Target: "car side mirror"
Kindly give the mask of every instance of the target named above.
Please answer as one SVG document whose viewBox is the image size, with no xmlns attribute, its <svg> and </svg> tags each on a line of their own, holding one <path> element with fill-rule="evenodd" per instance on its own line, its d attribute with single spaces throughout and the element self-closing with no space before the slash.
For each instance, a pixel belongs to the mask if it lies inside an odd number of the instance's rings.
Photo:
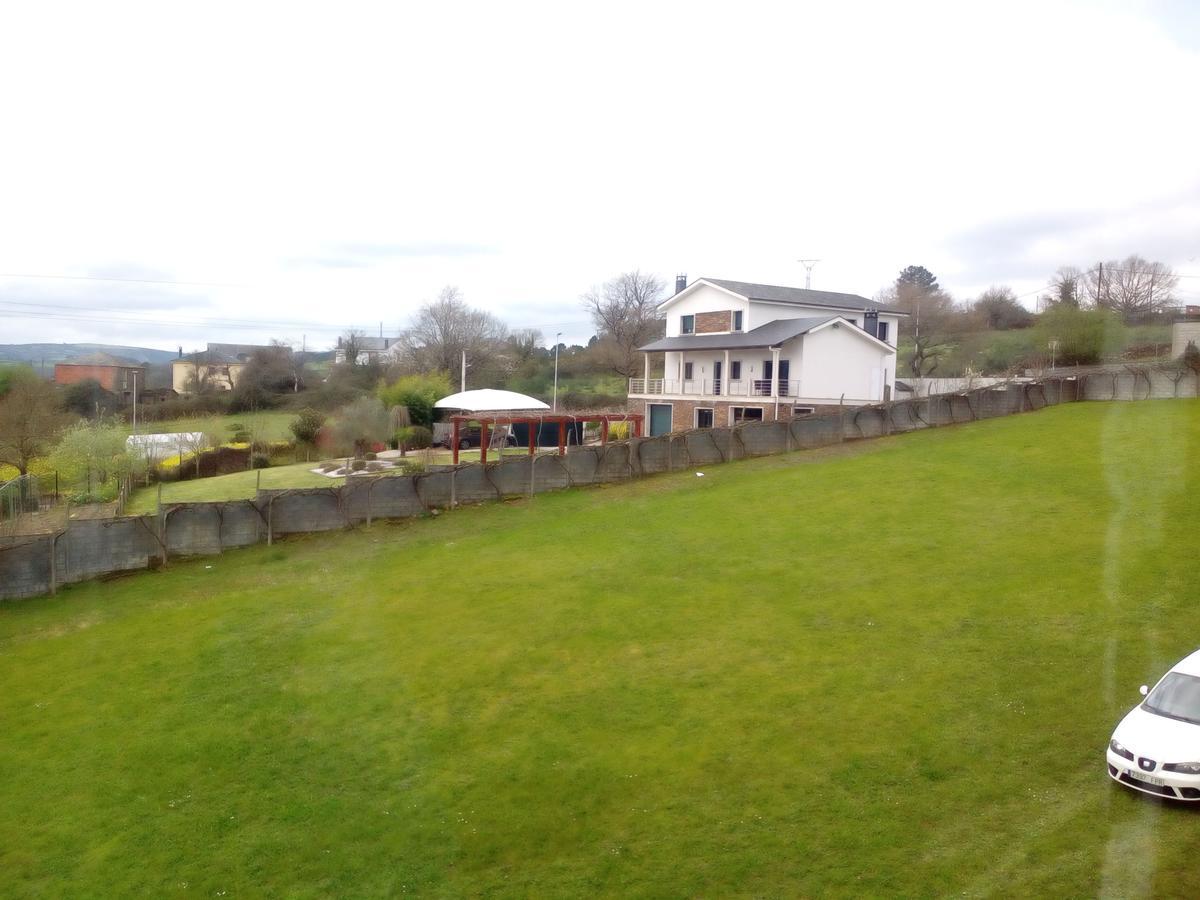
<svg viewBox="0 0 1200 900">
<path fill-rule="evenodd" d="M 1139 687 L 1139 692 L 1142 696 L 1146 696 L 1150 690 L 1147 685 L 1144 684 Z"/>
</svg>

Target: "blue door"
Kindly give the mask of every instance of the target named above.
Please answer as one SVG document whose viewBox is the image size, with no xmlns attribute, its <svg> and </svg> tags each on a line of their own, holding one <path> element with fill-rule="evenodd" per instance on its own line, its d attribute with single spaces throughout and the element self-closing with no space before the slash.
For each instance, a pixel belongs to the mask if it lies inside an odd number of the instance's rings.
<svg viewBox="0 0 1200 900">
<path fill-rule="evenodd" d="M 656 436 L 670 433 L 672 429 L 672 406 L 668 404 L 649 404 L 649 436 Z"/>
</svg>

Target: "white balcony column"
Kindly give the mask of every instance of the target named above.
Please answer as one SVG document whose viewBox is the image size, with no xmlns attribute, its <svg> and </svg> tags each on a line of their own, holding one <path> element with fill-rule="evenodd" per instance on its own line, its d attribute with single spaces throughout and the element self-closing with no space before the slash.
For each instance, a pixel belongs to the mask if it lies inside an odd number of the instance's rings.
<svg viewBox="0 0 1200 900">
<path fill-rule="evenodd" d="M 730 352 L 727 348 L 723 354 L 723 363 L 721 383 L 722 396 L 729 396 L 730 374 Z"/>
<path fill-rule="evenodd" d="M 649 352 L 644 352 L 644 378 L 645 390 L 649 391 L 650 365 Z"/>
<path fill-rule="evenodd" d="M 775 400 L 778 400 L 779 366 L 780 347 L 771 347 L 772 359 L 771 398 Z"/>
</svg>

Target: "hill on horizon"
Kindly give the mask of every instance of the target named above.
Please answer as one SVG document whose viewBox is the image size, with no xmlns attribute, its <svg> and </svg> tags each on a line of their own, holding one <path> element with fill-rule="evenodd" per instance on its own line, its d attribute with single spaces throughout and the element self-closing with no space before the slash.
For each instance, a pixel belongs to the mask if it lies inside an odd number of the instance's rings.
<svg viewBox="0 0 1200 900">
<path fill-rule="evenodd" d="M 28 363 L 38 371 L 44 363 L 46 377 L 53 376 L 53 365 L 97 353 L 104 353 L 109 355 L 152 364 L 167 363 L 177 355 L 173 351 L 131 346 L 88 343 L 29 343 L 25 344 L 0 344 L 0 362 Z"/>
</svg>

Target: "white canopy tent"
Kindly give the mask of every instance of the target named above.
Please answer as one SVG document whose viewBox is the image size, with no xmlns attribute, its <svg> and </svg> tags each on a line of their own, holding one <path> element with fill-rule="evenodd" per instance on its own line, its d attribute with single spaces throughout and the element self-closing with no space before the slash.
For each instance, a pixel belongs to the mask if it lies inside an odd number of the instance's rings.
<svg viewBox="0 0 1200 900">
<path fill-rule="evenodd" d="M 479 389 L 460 392 L 438 400 L 435 404 L 435 408 L 461 410 L 469 412 L 488 412 L 518 410 L 549 410 L 549 406 L 543 402 L 529 396 L 507 390 L 489 389 Z"/>
</svg>

